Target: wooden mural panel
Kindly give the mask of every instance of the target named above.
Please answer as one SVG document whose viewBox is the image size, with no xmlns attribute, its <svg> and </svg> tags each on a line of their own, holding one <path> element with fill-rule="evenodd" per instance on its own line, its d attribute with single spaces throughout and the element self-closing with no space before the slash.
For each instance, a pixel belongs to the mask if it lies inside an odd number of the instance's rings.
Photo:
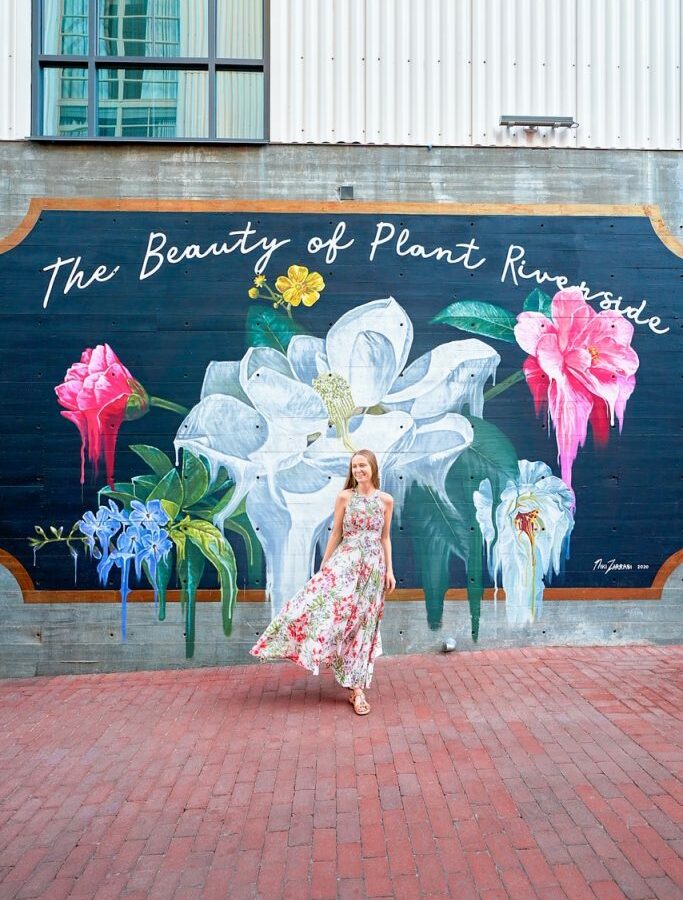
<svg viewBox="0 0 683 900">
<path fill-rule="evenodd" d="M 680 301 L 683 250 L 653 209 L 643 207 L 481 206 L 62 200 L 35 200 L 24 224 L 1 243 L 3 382 L 0 409 L 6 439 L 2 459 L 0 559 L 18 578 L 26 602 L 119 602 L 132 600 L 151 603 L 163 619 L 166 601 L 184 601 L 190 644 L 195 600 L 222 602 L 224 630 L 230 631 L 235 599 L 269 600 L 276 611 L 314 570 L 352 449 L 371 447 L 380 457 L 384 487 L 398 500 L 393 536 L 399 599 L 424 600 L 430 624 L 438 628 L 444 598 L 468 599 L 476 636 L 480 602 L 493 594 L 505 599 L 509 624 L 524 626 L 541 618 L 543 599 L 656 599 L 681 554 Z"/>
</svg>

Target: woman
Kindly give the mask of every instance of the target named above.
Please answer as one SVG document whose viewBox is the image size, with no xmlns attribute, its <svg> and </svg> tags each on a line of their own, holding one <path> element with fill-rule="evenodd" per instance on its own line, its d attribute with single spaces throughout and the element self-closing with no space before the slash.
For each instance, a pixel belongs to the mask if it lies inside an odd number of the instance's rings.
<svg viewBox="0 0 683 900">
<path fill-rule="evenodd" d="M 350 689 L 349 701 L 358 715 L 366 715 L 371 711 L 363 690 L 370 686 L 374 659 L 381 654 L 380 622 L 383 612 L 385 592 L 393 590 L 396 584 L 392 564 L 390 533 L 393 497 L 379 490 L 379 475 L 376 457 L 372 451 L 360 450 L 353 454 L 344 488 L 337 497 L 331 534 L 319 570 L 299 592 L 285 604 L 281 612 L 268 626 L 250 653 L 263 659 L 289 659 L 318 675 L 320 664 L 330 665 L 339 684 Z"/>
</svg>

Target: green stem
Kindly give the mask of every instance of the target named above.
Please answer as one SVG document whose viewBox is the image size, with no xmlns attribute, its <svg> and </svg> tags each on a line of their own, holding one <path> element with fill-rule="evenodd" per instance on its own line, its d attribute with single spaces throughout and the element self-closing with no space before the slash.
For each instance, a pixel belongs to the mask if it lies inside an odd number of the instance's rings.
<svg viewBox="0 0 683 900">
<path fill-rule="evenodd" d="M 522 370 L 518 370 L 498 384 L 494 386 L 484 393 L 484 400 L 489 400 L 502 393 L 515 384 L 525 380 L 525 376 Z"/>
<path fill-rule="evenodd" d="M 480 529 L 476 528 L 471 534 L 469 545 L 468 561 L 466 566 L 467 578 L 467 595 L 470 613 L 471 627 L 471 635 L 474 642 L 478 641 L 481 610 L 481 602 L 483 595 L 483 542 Z"/>
<path fill-rule="evenodd" d="M 149 401 L 151 406 L 165 409 L 179 414 L 180 415 L 185 416 L 190 412 L 187 408 L 181 405 L 154 396 L 150 396 Z"/>
</svg>

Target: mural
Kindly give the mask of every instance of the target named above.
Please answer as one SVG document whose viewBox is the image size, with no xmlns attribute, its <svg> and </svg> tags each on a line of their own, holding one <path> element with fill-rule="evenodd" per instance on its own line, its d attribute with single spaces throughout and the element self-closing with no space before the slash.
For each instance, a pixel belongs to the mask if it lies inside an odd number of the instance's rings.
<svg viewBox="0 0 683 900">
<path fill-rule="evenodd" d="M 194 653 L 196 604 L 207 587 L 219 588 L 224 632 L 229 636 L 239 590 L 262 588 L 274 614 L 316 569 L 351 452 L 367 446 L 379 456 L 383 487 L 396 497 L 394 538 L 399 597 L 423 592 L 429 625 L 440 628 L 445 595 L 458 588 L 469 601 L 472 638 L 479 636 L 485 591 L 505 602 L 507 621 L 516 628 L 539 621 L 549 584 L 584 598 L 646 586 L 680 548 L 673 490 L 680 453 L 673 371 L 681 261 L 660 242 L 646 217 L 477 215 L 350 209 L 332 215 L 311 209 L 251 210 L 220 212 L 49 210 L 0 260 L 4 286 L 2 352 L 9 365 L 3 415 L 13 437 L 3 461 L 2 547 L 28 568 L 46 599 L 68 586 L 88 596 L 115 584 L 120 594 L 122 640 L 131 589 L 150 588 L 152 614 L 164 621 L 170 594 L 179 589 L 187 657 Z"/>
</svg>

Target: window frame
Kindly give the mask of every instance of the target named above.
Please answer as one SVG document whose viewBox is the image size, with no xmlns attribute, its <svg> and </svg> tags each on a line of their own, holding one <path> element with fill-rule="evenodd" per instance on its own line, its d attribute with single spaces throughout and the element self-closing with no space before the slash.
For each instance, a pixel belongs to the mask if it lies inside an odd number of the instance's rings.
<svg viewBox="0 0 683 900">
<path fill-rule="evenodd" d="M 103 55 L 98 52 L 99 38 L 98 0 L 88 0 L 88 56 L 43 54 L 43 9 L 45 0 L 32 0 L 32 55 L 31 140 L 52 143 L 109 143 L 190 144 L 223 144 L 254 145 L 267 144 L 270 140 L 269 117 L 270 103 L 270 0 L 261 0 L 263 29 L 263 56 L 258 60 L 216 57 L 217 32 L 216 28 L 218 0 L 204 0 L 208 7 L 207 27 L 208 43 L 207 57 L 149 57 L 114 55 Z M 208 135 L 203 137 L 106 136 L 97 134 L 98 90 L 98 71 L 102 69 L 151 69 L 204 71 L 208 72 Z M 217 73 L 224 71 L 263 72 L 263 138 L 216 137 L 217 110 L 216 105 Z M 87 135 L 43 135 L 44 109 L 43 72 L 50 68 L 87 68 Z"/>
</svg>

